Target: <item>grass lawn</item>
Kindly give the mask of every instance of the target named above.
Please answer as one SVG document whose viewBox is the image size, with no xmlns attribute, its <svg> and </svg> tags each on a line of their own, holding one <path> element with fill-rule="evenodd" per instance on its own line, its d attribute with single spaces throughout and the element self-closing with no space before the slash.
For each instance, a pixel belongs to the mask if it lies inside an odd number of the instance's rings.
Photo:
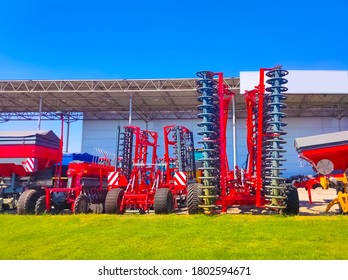
<svg viewBox="0 0 348 280">
<path fill-rule="evenodd" d="M 326 216 L 303 216 L 287 217 L 279 215 L 219 215 L 215 216 L 195 215 L 138 215 L 128 214 L 120 216 L 116 215 L 59 215 L 27 216 L 7 215 L 0 215 L 0 246 L 1 250 L 0 259 L 5 260 L 184 260 L 335 260 L 348 259 L 348 244 L 347 240 L 348 224 L 348 215 Z"/>
</svg>

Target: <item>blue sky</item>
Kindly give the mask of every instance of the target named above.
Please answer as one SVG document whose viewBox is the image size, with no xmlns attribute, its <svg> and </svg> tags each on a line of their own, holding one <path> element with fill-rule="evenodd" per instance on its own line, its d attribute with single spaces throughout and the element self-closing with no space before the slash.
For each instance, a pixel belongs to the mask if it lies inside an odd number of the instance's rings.
<svg viewBox="0 0 348 280">
<path fill-rule="evenodd" d="M 226 76 L 238 76 L 241 70 L 256 70 L 261 67 L 271 67 L 279 63 L 288 69 L 348 69 L 348 43 L 346 14 L 348 10 L 348 2 L 342 0 L 320 1 L 305 0 L 279 1 L 232 0 L 212 1 L 128 1 L 102 0 L 98 1 L 50 0 L 1 0 L 0 21 L 2 28 L 0 50 L 0 79 L 52 79 L 161 78 L 194 77 L 196 72 L 203 69 L 224 72 Z"/>
<path fill-rule="evenodd" d="M 5 0 L 1 2 L 0 17 L 1 35 L 0 44 L 0 80 L 11 79 L 94 79 L 169 78 L 194 77 L 196 72 L 205 69 L 215 71 L 224 72 L 225 76 L 239 76 L 240 71 L 257 70 L 261 67 L 270 67 L 280 64 L 286 69 L 327 70 L 348 70 L 348 43 L 346 14 L 348 10 L 348 2 L 342 0 L 320 1 L 305 0 L 279 1 L 234 0 L 210 1 L 121 1 L 101 0 L 97 1 L 51 0 Z M 6 124 L 0 124 L 0 129 L 6 129 Z"/>
</svg>

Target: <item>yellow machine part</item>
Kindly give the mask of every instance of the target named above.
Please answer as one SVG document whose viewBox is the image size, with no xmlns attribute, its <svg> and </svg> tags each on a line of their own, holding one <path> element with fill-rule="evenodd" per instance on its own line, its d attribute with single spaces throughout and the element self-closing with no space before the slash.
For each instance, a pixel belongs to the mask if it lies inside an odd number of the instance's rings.
<svg viewBox="0 0 348 280">
<path fill-rule="evenodd" d="M 329 203 L 325 211 L 328 212 L 331 207 L 336 204 L 339 204 L 342 210 L 342 213 L 348 213 L 348 194 L 346 193 L 339 192 L 336 198 Z"/>
<path fill-rule="evenodd" d="M 321 185 L 323 189 L 327 190 L 329 187 L 329 181 L 326 176 L 321 176 L 320 179 L 320 185 Z"/>
<path fill-rule="evenodd" d="M 320 185 L 321 185 L 323 189 L 327 190 L 329 188 L 329 184 L 330 182 L 328 178 L 329 177 L 323 176 L 321 176 L 320 179 Z M 341 175 L 340 173 L 338 177 L 336 174 L 334 178 L 337 179 L 337 180 L 343 182 L 346 186 L 348 182 L 347 177 L 345 173 L 342 173 Z"/>
<path fill-rule="evenodd" d="M 347 193 L 343 193 L 339 192 L 337 198 L 340 205 L 342 209 L 343 214 L 344 213 L 348 213 L 348 195 Z"/>
<path fill-rule="evenodd" d="M 343 191 L 338 191 L 337 197 L 330 202 L 326 208 L 326 210 L 324 211 L 328 212 L 331 207 L 336 204 L 339 204 L 342 211 L 342 213 L 348 213 L 348 184 L 346 172 L 340 175 L 342 176 L 335 176 L 335 180 L 336 179 L 339 181 L 343 182 L 344 186 Z M 326 179 L 327 181 L 325 186 L 327 186 L 326 188 L 322 185 L 324 189 L 327 189 L 328 187 L 329 182 L 327 178 L 324 177 L 325 181 Z M 320 183 L 322 184 L 321 180 Z"/>
</svg>

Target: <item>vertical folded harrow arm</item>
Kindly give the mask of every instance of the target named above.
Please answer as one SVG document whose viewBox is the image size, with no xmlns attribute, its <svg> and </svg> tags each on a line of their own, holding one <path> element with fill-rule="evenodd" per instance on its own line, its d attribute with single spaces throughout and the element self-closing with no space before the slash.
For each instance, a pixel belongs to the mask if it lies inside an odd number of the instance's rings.
<svg viewBox="0 0 348 280">
<path fill-rule="evenodd" d="M 166 214 L 183 207 L 186 206 L 187 188 L 187 184 L 195 182 L 195 171 L 194 152 L 192 132 L 185 127 L 173 125 L 164 127 L 164 149 L 165 153 L 163 158 L 158 158 L 157 154 L 158 136 L 156 132 L 142 130 L 138 127 L 130 126 L 125 127 L 120 138 L 121 153 L 119 157 L 120 165 L 115 171 L 110 173 L 109 190 L 106 201 L 106 213 L 113 213 L 122 214 L 127 210 L 136 210 L 143 214 L 152 210 L 157 214 Z M 151 160 L 147 157 L 151 154 Z"/>
<path fill-rule="evenodd" d="M 282 94 L 288 89 L 282 85 L 288 81 L 282 77 L 289 73 L 279 67 L 269 69 L 261 68 L 260 73 L 260 83 L 254 89 L 245 93 L 245 97 L 247 112 L 247 145 L 248 155 L 246 169 L 242 169 L 235 165 L 234 170 L 229 170 L 226 147 L 226 135 L 229 104 L 234 95 L 223 82 L 223 74 L 206 71 L 197 72 L 199 79 L 197 83 L 198 101 L 202 102 L 197 108 L 201 111 L 197 116 L 203 120 L 197 125 L 202 129 L 198 133 L 203 138 L 199 142 L 202 146 L 202 167 L 198 168 L 203 172 L 201 178 L 202 184 L 196 186 L 193 192 L 197 198 L 192 200 L 197 205 L 191 205 L 192 213 L 202 212 L 209 214 L 215 211 L 227 212 L 227 208 L 237 205 L 252 205 L 277 211 L 282 211 L 286 213 L 297 214 L 299 206 L 297 189 L 284 185 L 285 179 L 281 176 L 283 168 L 283 155 L 285 151 L 282 146 L 285 142 L 282 136 L 286 133 L 282 130 L 285 125 L 282 119 L 286 116 L 282 111 L 286 106 L 283 101 L 287 98 Z M 266 89 L 264 80 L 265 74 L 268 78 L 266 82 L 268 86 Z"/>
</svg>

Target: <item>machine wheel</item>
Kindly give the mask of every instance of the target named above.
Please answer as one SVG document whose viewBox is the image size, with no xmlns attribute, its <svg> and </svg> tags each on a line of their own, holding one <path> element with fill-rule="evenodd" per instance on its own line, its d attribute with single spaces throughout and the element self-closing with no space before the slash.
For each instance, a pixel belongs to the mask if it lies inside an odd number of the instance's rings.
<svg viewBox="0 0 348 280">
<path fill-rule="evenodd" d="M 39 197 L 35 205 L 35 213 L 36 215 L 40 215 L 46 213 L 46 195 L 43 195 Z"/>
<path fill-rule="evenodd" d="M 203 204 L 201 197 L 200 199 L 199 196 L 203 194 L 202 189 L 201 189 L 197 187 L 201 184 L 192 184 L 188 186 L 187 205 L 189 215 L 190 214 L 196 214 L 203 213 L 203 209 L 198 206 Z"/>
<path fill-rule="evenodd" d="M 35 213 L 35 209 L 36 203 L 39 198 L 39 194 L 36 190 L 32 189 L 28 189 L 21 194 L 18 201 L 17 210 L 18 215 L 33 214 Z"/>
<path fill-rule="evenodd" d="M 166 188 L 161 188 L 157 190 L 155 195 L 154 198 L 154 208 L 155 214 L 168 214 L 173 212 L 173 205 L 174 207 L 173 199 L 173 195 L 170 189 Z"/>
<path fill-rule="evenodd" d="M 115 188 L 110 190 L 109 190 L 106 196 L 105 203 L 105 210 L 106 214 L 123 214 L 120 209 L 124 193 L 124 190 L 120 188 Z"/>
<path fill-rule="evenodd" d="M 74 214 L 86 214 L 88 211 L 89 206 L 88 201 L 88 199 L 86 195 L 82 194 L 80 194 L 75 201 L 74 205 L 74 209 L 73 209 Z"/>
<path fill-rule="evenodd" d="M 297 188 L 291 185 L 287 185 L 286 192 L 285 190 L 286 196 L 285 202 L 286 204 L 286 208 L 284 209 L 284 213 L 288 215 L 298 215 L 299 213 L 299 197 Z"/>
</svg>

